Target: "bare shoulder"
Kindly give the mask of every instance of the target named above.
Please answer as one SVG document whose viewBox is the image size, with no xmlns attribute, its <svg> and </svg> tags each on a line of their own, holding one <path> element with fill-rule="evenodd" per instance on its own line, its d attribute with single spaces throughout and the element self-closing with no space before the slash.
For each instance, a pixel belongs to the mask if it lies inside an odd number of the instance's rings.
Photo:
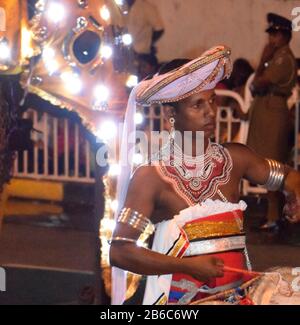
<svg viewBox="0 0 300 325">
<path fill-rule="evenodd" d="M 247 146 L 243 144 L 235 143 L 227 143 L 222 145 L 229 151 L 232 158 L 234 166 L 243 177 L 249 180 L 254 183 L 259 184 L 265 184 L 268 176 L 268 164 L 264 158 L 260 156 Z"/>
<path fill-rule="evenodd" d="M 239 143 L 229 142 L 227 143 L 223 143 L 222 146 L 229 150 L 231 152 L 236 153 L 243 152 L 251 150 L 247 145 Z"/>
<path fill-rule="evenodd" d="M 135 188 L 139 188 L 139 189 L 143 188 L 144 191 L 151 192 L 157 192 L 161 185 L 161 180 L 159 176 L 155 166 L 146 165 L 142 165 L 136 169 L 132 177 L 130 182 L 130 186 Z"/>
<path fill-rule="evenodd" d="M 134 172 L 132 178 L 132 180 L 139 180 L 141 179 L 145 181 L 145 180 L 149 180 L 158 181 L 158 176 L 157 171 L 155 166 L 147 165 L 140 165 Z"/>
<path fill-rule="evenodd" d="M 254 154 L 253 150 L 251 149 L 247 146 L 243 144 L 237 143 L 225 143 L 221 145 L 228 150 L 231 156 L 234 161 L 245 161 L 245 157 L 249 157 Z"/>
<path fill-rule="evenodd" d="M 247 158 L 253 160 L 259 160 L 263 159 L 262 157 L 258 155 L 255 151 L 246 145 L 245 144 L 237 143 L 226 143 L 221 145 L 226 148 L 233 157 L 235 159 L 239 160 L 243 160 L 243 161 Z"/>
<path fill-rule="evenodd" d="M 161 189 L 161 185 L 159 181 L 159 177 L 154 166 L 140 166 L 134 173 L 130 181 L 130 182 L 125 203 L 125 206 L 137 211 L 150 218 L 152 216 L 153 210 L 160 194 Z"/>
</svg>

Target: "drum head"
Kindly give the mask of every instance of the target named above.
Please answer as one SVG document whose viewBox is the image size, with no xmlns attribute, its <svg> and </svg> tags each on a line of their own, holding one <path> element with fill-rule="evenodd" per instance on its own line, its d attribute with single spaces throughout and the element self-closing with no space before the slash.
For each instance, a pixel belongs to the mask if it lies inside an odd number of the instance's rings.
<svg viewBox="0 0 300 325">
<path fill-rule="evenodd" d="M 249 293 L 249 297 L 255 305 L 300 305 L 300 290 L 297 290 L 299 285 L 295 282 L 296 276 L 293 269 L 289 267 L 278 267 L 270 270 L 260 279 L 252 286 Z"/>
</svg>

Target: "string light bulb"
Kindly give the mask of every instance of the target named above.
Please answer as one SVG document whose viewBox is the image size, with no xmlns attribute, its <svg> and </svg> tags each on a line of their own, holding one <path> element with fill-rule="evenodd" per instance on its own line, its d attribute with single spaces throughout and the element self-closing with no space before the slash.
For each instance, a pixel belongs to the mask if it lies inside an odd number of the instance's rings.
<svg viewBox="0 0 300 325">
<path fill-rule="evenodd" d="M 100 11 L 100 15 L 102 19 L 106 21 L 106 22 L 110 20 L 111 14 L 110 16 L 110 12 L 106 5 L 105 5 L 101 7 Z"/>
<path fill-rule="evenodd" d="M 102 85 L 97 85 L 94 90 L 94 96 L 98 102 L 107 102 L 110 94 L 109 90 L 106 86 Z"/>
<path fill-rule="evenodd" d="M 112 177 L 115 177 L 119 175 L 121 171 L 121 168 L 119 164 L 112 164 L 111 166 L 110 164 L 108 175 Z"/>
<path fill-rule="evenodd" d="M 144 119 L 143 114 L 141 112 L 137 112 L 135 115 L 134 120 L 136 125 L 141 125 L 143 123 Z"/>
<path fill-rule="evenodd" d="M 127 80 L 126 82 L 126 86 L 129 88 L 131 88 L 135 87 L 138 83 L 138 77 L 135 75 L 130 75 Z"/>
<path fill-rule="evenodd" d="M 133 40 L 131 34 L 127 33 L 123 35 L 122 36 L 122 41 L 125 46 L 130 46 L 132 44 Z"/>
<path fill-rule="evenodd" d="M 96 133 L 96 136 L 100 139 L 104 141 L 108 141 L 113 139 L 117 134 L 117 127 L 115 122 L 111 120 L 106 120 L 108 121 L 104 121 L 100 126 L 99 129 Z"/>
<path fill-rule="evenodd" d="M 64 6 L 61 3 L 57 2 L 50 2 L 48 7 L 46 11 L 47 18 L 51 21 L 56 24 L 60 22 L 65 18 L 66 14 Z"/>
<path fill-rule="evenodd" d="M 124 0 L 115 0 L 116 5 L 121 6 L 125 5 L 124 4 Z"/>
<path fill-rule="evenodd" d="M 105 46 L 102 46 L 100 51 L 101 57 L 103 57 L 105 59 L 110 59 L 112 57 L 113 51 L 111 47 L 107 45 L 103 45 Z"/>
<path fill-rule="evenodd" d="M 82 82 L 79 77 L 79 75 L 72 72 L 64 72 L 61 76 L 61 78 L 64 82 L 65 83 L 65 87 L 69 92 L 73 94 L 77 94 L 81 92 L 82 88 Z"/>
<path fill-rule="evenodd" d="M 6 43 L 8 42 L 1 41 L 0 44 L 0 60 L 4 61 L 9 59 L 11 55 L 11 51 L 8 44 Z"/>
</svg>

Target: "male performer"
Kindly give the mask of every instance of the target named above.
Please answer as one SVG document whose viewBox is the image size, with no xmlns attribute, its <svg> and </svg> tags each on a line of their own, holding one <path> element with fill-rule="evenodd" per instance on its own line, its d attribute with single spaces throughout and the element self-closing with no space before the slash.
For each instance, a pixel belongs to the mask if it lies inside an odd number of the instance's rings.
<svg viewBox="0 0 300 325">
<path fill-rule="evenodd" d="M 125 123 L 124 142 L 134 130 L 133 120 L 137 103 L 144 105 L 159 103 L 163 105 L 165 114 L 172 128 L 169 145 L 162 147 L 154 163 L 140 167 L 129 180 L 132 166 L 130 162 L 123 169 L 119 180 L 118 197 L 122 210 L 119 215 L 117 227 L 112 237 L 110 256 L 112 265 L 131 272 L 148 276 L 143 304 L 187 304 L 214 294 L 226 291 L 234 290 L 253 278 L 235 270 L 250 269 L 250 263 L 247 253 L 243 228 L 243 212 L 246 208 L 246 204 L 239 200 L 239 186 L 241 179 L 245 178 L 256 184 L 263 184 L 270 190 L 283 190 L 290 196 L 286 212 L 292 222 L 297 222 L 300 216 L 297 203 L 300 196 L 300 174 L 275 161 L 262 158 L 242 144 L 233 144 L 220 145 L 209 141 L 215 130 L 216 106 L 214 89 L 219 81 L 231 74 L 230 49 L 219 46 L 208 51 L 198 58 L 179 67 L 171 63 L 171 71 L 167 68 L 159 75 L 142 82 L 135 88 L 130 96 Z M 181 133 L 189 130 L 192 135 L 192 152 L 190 156 L 184 154 L 185 146 L 181 148 L 174 135 L 175 131 Z M 113 303 L 123 303 L 124 294 L 122 284 L 122 273 L 115 272 L 114 277 Z M 152 250 L 139 247 L 137 242 L 143 232 L 147 234 L 154 232 L 154 224 L 156 224 L 155 234 Z M 204 132 L 204 154 L 196 156 L 197 131 Z"/>
</svg>

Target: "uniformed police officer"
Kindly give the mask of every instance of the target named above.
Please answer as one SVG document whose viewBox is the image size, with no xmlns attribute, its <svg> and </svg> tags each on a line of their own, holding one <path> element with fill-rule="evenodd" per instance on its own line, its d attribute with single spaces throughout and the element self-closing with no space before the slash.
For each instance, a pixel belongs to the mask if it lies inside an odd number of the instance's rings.
<svg viewBox="0 0 300 325">
<path fill-rule="evenodd" d="M 288 110 L 287 101 L 296 82 L 297 71 L 295 58 L 289 46 L 292 36 L 292 22 L 289 20 L 276 14 L 268 13 L 267 18 L 269 25 L 266 31 L 269 35 L 269 42 L 265 47 L 251 88 L 254 100 L 250 109 L 250 126 L 248 140 L 248 145 L 263 157 L 277 160 L 286 163 L 288 156 Z M 267 218 L 268 222 L 261 227 L 261 229 L 273 229 L 277 227 L 277 222 L 281 214 L 281 203 L 283 198 L 277 193 L 268 193 L 268 209 Z"/>
</svg>

